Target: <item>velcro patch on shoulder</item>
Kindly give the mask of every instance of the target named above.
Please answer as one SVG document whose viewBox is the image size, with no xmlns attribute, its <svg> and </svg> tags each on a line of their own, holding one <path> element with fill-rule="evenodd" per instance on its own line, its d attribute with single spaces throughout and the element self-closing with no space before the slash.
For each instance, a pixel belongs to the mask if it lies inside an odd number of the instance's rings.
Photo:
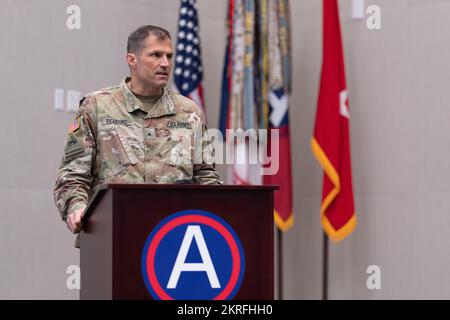
<svg viewBox="0 0 450 320">
<path fill-rule="evenodd" d="M 65 146 L 64 157 L 65 161 L 69 161 L 69 160 L 74 158 L 78 155 L 82 155 L 81 154 L 84 150 L 83 146 L 79 141 L 73 134 L 69 134 L 67 138 L 66 147 Z"/>
</svg>

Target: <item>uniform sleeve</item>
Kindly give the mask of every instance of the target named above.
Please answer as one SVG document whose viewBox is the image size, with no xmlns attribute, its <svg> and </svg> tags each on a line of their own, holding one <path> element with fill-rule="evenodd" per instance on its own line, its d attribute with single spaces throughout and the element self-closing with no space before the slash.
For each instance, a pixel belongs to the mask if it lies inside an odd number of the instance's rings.
<svg viewBox="0 0 450 320">
<path fill-rule="evenodd" d="M 215 165 L 213 161 L 213 154 L 214 150 L 213 146 L 213 142 L 207 133 L 207 129 L 206 125 L 202 125 L 202 137 L 201 141 L 202 149 L 202 164 L 194 164 L 193 173 L 193 178 L 195 183 L 204 184 L 223 184 L 223 180 L 215 169 Z"/>
<path fill-rule="evenodd" d="M 95 162 L 96 152 L 96 130 L 95 97 L 87 97 L 81 101 L 79 112 L 77 114 L 74 121 L 70 126 L 65 141 L 64 153 L 57 175 L 53 192 L 55 203 L 60 213 L 63 220 L 66 220 L 68 213 L 74 210 L 86 207 L 91 193 L 91 187 L 93 178 L 92 173 L 92 168 Z"/>
</svg>

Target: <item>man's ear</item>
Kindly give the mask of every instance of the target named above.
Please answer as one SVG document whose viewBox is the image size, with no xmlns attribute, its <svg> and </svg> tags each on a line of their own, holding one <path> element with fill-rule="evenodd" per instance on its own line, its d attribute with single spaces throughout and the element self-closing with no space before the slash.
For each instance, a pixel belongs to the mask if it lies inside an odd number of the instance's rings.
<svg viewBox="0 0 450 320">
<path fill-rule="evenodd" d="M 126 57 L 128 65 L 129 65 L 131 69 L 131 67 L 135 67 L 137 62 L 136 54 L 132 53 L 127 53 Z"/>
</svg>

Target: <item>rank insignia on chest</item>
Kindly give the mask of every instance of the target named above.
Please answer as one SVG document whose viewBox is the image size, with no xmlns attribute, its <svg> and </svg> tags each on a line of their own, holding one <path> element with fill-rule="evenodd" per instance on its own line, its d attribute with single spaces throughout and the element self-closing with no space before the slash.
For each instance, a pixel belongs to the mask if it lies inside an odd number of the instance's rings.
<svg viewBox="0 0 450 320">
<path fill-rule="evenodd" d="M 149 128 L 147 129 L 146 130 L 146 138 L 155 138 L 156 136 L 156 132 L 155 128 Z"/>
<path fill-rule="evenodd" d="M 75 121 L 70 124 L 68 131 L 68 133 L 72 133 L 78 130 L 80 126 L 80 124 L 79 119 L 76 119 Z"/>
<path fill-rule="evenodd" d="M 167 124 L 167 127 L 170 128 L 183 128 L 190 129 L 192 128 L 192 124 L 189 122 L 170 121 L 169 121 Z"/>
</svg>

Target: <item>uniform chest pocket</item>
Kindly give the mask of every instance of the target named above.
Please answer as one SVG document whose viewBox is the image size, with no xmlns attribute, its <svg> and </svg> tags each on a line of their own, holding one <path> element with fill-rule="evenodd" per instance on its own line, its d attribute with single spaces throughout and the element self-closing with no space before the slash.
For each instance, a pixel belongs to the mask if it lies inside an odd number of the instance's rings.
<svg viewBox="0 0 450 320">
<path fill-rule="evenodd" d="M 193 138 L 192 129 L 171 129 L 170 134 L 167 138 L 166 142 L 170 148 L 169 154 L 167 156 L 167 162 L 173 165 L 192 164 Z"/>
<path fill-rule="evenodd" d="M 103 134 L 99 142 L 99 150 L 98 154 L 100 165 L 98 172 L 100 180 L 109 181 L 116 175 L 120 173 L 129 167 L 137 163 L 137 159 L 127 141 L 125 133 L 120 132 L 120 128 L 111 128 Z"/>
<path fill-rule="evenodd" d="M 194 135 L 194 131 L 190 128 L 173 128 L 170 130 L 170 134 L 167 138 L 166 143 L 168 151 L 166 154 L 165 159 L 168 164 L 176 167 L 182 171 L 187 177 L 192 178 L 193 172 L 193 165 Z"/>
</svg>

